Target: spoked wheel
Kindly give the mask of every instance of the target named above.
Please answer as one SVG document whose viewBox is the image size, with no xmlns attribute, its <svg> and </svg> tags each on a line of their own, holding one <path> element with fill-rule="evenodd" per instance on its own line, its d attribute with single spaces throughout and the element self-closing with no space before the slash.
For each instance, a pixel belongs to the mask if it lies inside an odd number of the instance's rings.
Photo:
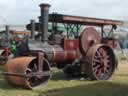
<svg viewBox="0 0 128 96">
<path fill-rule="evenodd" d="M 49 79 L 50 79 L 51 75 L 50 68 L 48 61 L 44 58 L 43 57 L 41 61 L 41 58 L 38 58 L 38 59 L 34 57 L 20 57 L 18 58 L 17 58 L 9 60 L 5 66 L 5 73 L 6 79 L 10 84 L 14 85 L 18 85 L 29 89 L 33 89 L 37 88 L 42 87 L 42 86 L 47 84 Z"/>
<path fill-rule="evenodd" d="M 113 51 L 109 46 L 100 44 L 98 45 L 96 45 L 89 49 L 89 51 L 87 53 L 86 59 L 88 60 L 87 63 L 87 67 L 86 71 L 88 72 L 86 72 L 92 80 L 105 80 L 109 79 L 114 72 L 114 71 L 116 67 L 116 59 Z"/>
<path fill-rule="evenodd" d="M 2 65 L 6 64 L 6 63 L 8 60 L 13 58 L 15 56 L 11 53 L 6 53 L 5 49 L 4 51 L 0 50 L 3 52 L 0 52 L 0 65 Z"/>
</svg>

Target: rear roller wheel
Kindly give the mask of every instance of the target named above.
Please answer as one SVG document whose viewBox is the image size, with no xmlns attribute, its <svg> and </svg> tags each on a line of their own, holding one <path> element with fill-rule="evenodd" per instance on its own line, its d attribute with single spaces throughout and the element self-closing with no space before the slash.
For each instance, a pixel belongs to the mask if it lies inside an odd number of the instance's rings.
<svg viewBox="0 0 128 96">
<path fill-rule="evenodd" d="M 21 86 L 29 89 L 33 89 L 41 87 L 43 85 L 47 84 L 49 79 L 50 79 L 51 75 L 50 68 L 49 64 L 45 58 L 42 58 L 42 60 L 38 59 L 34 57 L 21 57 L 17 58 L 9 60 L 5 66 L 5 75 L 6 79 L 10 84 L 15 85 Z M 39 65 L 39 61 L 40 63 L 42 65 Z"/>
<path fill-rule="evenodd" d="M 105 80 L 109 79 L 114 72 L 114 71 L 116 67 L 116 58 L 113 51 L 109 46 L 100 44 L 98 45 L 94 45 L 96 46 L 91 47 L 87 53 L 86 57 L 87 61 L 86 72 L 91 79 L 94 80 Z"/>
</svg>

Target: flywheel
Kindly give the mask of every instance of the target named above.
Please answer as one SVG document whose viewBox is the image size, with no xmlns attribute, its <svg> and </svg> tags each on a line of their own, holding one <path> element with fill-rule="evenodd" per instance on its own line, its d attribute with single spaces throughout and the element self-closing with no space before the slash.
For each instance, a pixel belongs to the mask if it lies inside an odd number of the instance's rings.
<svg viewBox="0 0 128 96">
<path fill-rule="evenodd" d="M 85 28 L 81 34 L 80 37 L 80 49 L 82 52 L 82 53 L 86 54 L 87 50 L 92 46 L 98 44 L 100 44 L 101 38 L 99 34 L 96 30 L 96 29 L 92 27 L 87 27 L 89 28 Z"/>
</svg>

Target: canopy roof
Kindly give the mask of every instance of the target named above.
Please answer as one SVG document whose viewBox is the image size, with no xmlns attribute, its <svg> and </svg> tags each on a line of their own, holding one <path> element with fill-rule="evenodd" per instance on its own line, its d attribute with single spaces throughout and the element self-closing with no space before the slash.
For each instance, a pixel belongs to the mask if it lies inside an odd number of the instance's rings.
<svg viewBox="0 0 128 96">
<path fill-rule="evenodd" d="M 52 22 L 65 23 L 76 24 L 91 25 L 97 26 L 108 25 L 121 25 L 124 23 L 122 21 L 114 20 L 104 19 L 94 18 L 86 17 L 76 16 L 68 15 L 58 14 L 52 13 L 54 14 L 50 14 L 49 17 L 49 21 Z"/>
</svg>

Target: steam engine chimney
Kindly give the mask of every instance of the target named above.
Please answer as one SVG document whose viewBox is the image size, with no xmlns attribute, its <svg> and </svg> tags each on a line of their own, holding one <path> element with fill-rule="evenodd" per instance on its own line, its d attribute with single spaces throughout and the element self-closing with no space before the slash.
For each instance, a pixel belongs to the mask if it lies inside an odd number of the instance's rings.
<svg viewBox="0 0 128 96">
<path fill-rule="evenodd" d="M 40 4 L 41 12 L 40 21 L 41 25 L 40 23 L 41 33 L 41 41 L 44 42 L 48 40 L 48 34 L 47 36 L 48 32 L 48 28 L 49 14 L 49 9 L 50 5 L 48 4 Z"/>
<path fill-rule="evenodd" d="M 31 22 L 31 39 L 33 39 L 34 41 L 35 37 L 35 20 L 31 20 L 30 24 Z"/>
</svg>

